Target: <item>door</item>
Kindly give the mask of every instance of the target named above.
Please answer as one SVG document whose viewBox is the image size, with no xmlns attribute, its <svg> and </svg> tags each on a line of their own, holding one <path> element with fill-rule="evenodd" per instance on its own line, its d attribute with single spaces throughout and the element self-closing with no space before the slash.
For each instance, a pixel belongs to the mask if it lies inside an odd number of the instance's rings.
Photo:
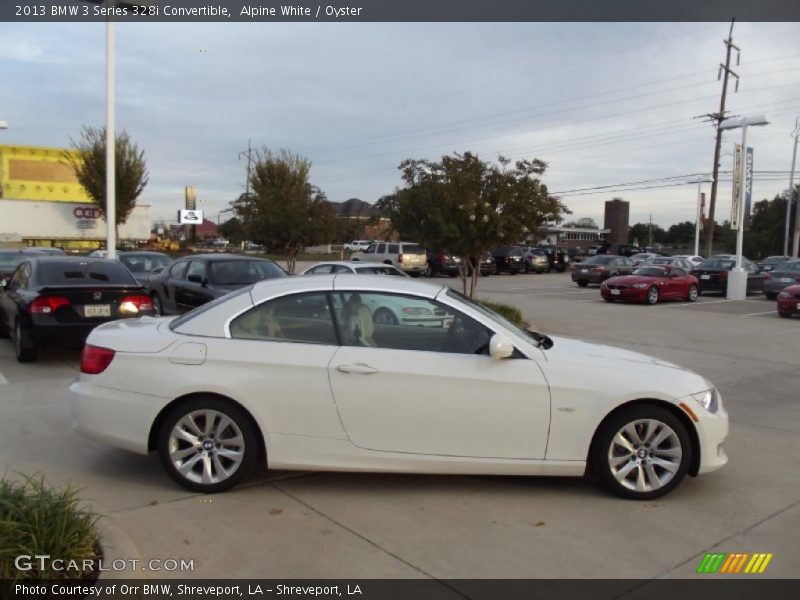
<svg viewBox="0 0 800 600">
<path fill-rule="evenodd" d="M 343 345 L 334 355 L 330 367 L 330 381 L 335 401 L 348 437 L 355 446 L 371 450 L 432 455 L 474 457 L 544 459 L 550 418 L 550 397 L 547 383 L 535 361 L 524 358 L 493 360 L 487 353 L 489 338 L 493 332 L 469 317 L 430 300 L 393 294 L 361 293 L 335 292 L 333 298 Z M 370 322 L 366 306 L 391 304 L 407 305 L 407 310 L 419 316 L 426 310 L 432 314 L 448 312 L 440 327 L 418 327 L 413 325 Z"/>
<path fill-rule="evenodd" d="M 208 281 L 205 262 L 193 260 L 190 263 L 184 279 L 180 281 L 176 281 L 175 294 L 175 298 L 178 308 L 181 312 L 189 310 L 208 302 L 207 293 L 202 283 L 188 279 L 193 276 L 203 281 Z"/>
</svg>

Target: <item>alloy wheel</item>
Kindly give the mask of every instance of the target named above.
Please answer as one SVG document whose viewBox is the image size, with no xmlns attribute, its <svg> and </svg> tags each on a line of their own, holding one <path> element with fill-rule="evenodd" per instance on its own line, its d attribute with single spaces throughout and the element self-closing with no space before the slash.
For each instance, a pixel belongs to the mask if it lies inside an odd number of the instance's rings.
<svg viewBox="0 0 800 600">
<path fill-rule="evenodd" d="M 692 285 L 689 290 L 688 297 L 687 296 L 688 301 L 692 302 L 696 301 L 699 295 L 699 292 L 697 286 L 693 285 Z"/>
<path fill-rule="evenodd" d="M 618 483 L 626 489 L 639 493 L 656 491 L 668 485 L 680 468 L 683 451 L 680 439 L 675 431 L 665 423 L 655 419 L 638 419 L 623 426 L 612 439 L 608 452 L 607 461 L 612 474 Z"/>
<path fill-rule="evenodd" d="M 652 287 L 648 290 L 647 299 L 648 304 L 655 305 L 658 301 L 659 297 L 659 293 L 658 288 Z"/>
</svg>

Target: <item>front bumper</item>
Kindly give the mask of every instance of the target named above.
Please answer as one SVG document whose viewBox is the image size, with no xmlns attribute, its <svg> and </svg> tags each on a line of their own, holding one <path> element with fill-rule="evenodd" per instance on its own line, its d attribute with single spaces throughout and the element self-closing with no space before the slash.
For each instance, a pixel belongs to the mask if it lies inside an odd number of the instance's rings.
<svg viewBox="0 0 800 600">
<path fill-rule="evenodd" d="M 691 406 L 697 414 L 701 414 L 699 422 L 695 424 L 700 446 L 700 459 L 698 474 L 703 474 L 715 471 L 727 464 L 728 457 L 723 447 L 723 443 L 729 433 L 729 415 L 721 404 L 716 414 Z M 692 399 L 686 399 L 688 405 Z"/>
<path fill-rule="evenodd" d="M 602 285 L 601 290 L 601 294 L 604 299 L 610 299 L 624 301 L 644 302 L 647 299 L 648 287 L 640 289 L 628 287 L 624 289 L 614 290 Z M 613 291 L 618 291 L 618 294 L 613 293 Z"/>
</svg>

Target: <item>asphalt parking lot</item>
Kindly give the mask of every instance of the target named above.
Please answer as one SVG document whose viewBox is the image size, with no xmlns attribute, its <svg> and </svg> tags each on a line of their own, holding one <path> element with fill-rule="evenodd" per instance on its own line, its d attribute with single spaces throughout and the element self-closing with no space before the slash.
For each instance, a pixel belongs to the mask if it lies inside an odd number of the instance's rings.
<svg viewBox="0 0 800 600">
<path fill-rule="evenodd" d="M 800 567 L 800 468 L 800 318 L 779 319 L 774 303 L 757 294 L 744 301 L 728 301 L 718 294 L 703 296 L 695 303 L 667 302 L 655 306 L 610 304 L 601 300 L 598 287 L 578 288 L 566 274 L 491 276 L 480 281 L 478 297 L 517 305 L 531 324 L 547 334 L 579 337 L 651 354 L 691 368 L 717 384 L 731 418 L 731 431 L 726 447 L 731 462 L 719 472 L 686 480 L 672 494 L 653 502 L 629 502 L 610 496 L 597 484 L 583 479 L 258 472 L 246 485 L 222 495 L 202 496 L 179 489 L 162 470 L 156 456 L 142 457 L 86 440 L 70 429 L 66 387 L 78 372 L 79 352 L 46 351 L 36 364 L 17 364 L 10 340 L 0 340 L 0 472 L 43 473 L 53 482 L 76 484 L 89 504 L 102 513 L 117 556 L 128 559 L 193 559 L 192 577 L 337 578 L 692 578 L 705 552 L 762 552 L 775 554 L 763 577 L 796 577 Z M 437 278 L 436 283 L 458 285 L 457 279 Z M 148 576 L 184 576 L 188 574 L 159 572 Z"/>
</svg>

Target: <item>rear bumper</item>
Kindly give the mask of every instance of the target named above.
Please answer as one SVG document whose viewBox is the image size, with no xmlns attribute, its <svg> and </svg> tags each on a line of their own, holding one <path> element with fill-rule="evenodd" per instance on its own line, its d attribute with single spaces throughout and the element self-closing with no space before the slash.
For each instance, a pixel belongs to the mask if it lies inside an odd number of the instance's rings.
<svg viewBox="0 0 800 600">
<path fill-rule="evenodd" d="M 571 275 L 572 281 L 578 283 L 582 282 L 600 284 L 605 279 L 603 274 L 597 273 L 582 273 L 573 271 Z"/>
<path fill-rule="evenodd" d="M 34 343 L 38 346 L 45 345 L 52 345 L 71 348 L 76 347 L 82 347 L 85 343 L 86 339 L 93 329 L 107 321 L 87 324 L 82 323 L 72 324 L 63 324 L 57 323 L 39 324 L 34 320 L 33 327 L 31 331 Z"/>
<path fill-rule="evenodd" d="M 142 454 L 148 453 L 148 441 L 151 427 L 160 410 L 169 403 L 169 399 L 96 386 L 87 379 L 91 377 L 82 375 L 69 386 L 69 395 L 71 406 L 73 428 L 84 436 L 103 442 L 115 447 Z"/>
</svg>

